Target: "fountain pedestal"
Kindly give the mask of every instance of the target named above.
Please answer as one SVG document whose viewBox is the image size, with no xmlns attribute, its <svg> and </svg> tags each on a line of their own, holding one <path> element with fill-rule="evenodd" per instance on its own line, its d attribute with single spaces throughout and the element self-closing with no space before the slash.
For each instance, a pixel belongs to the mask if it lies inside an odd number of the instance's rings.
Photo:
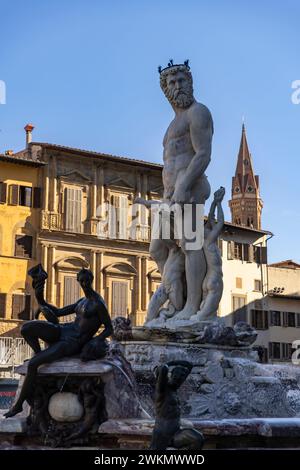
<svg viewBox="0 0 300 470">
<path fill-rule="evenodd" d="M 40 366 L 37 378 L 33 397 L 27 419 L 27 433 L 33 436 L 41 436 L 45 445 L 58 446 L 80 444 L 88 444 L 92 433 L 96 433 L 100 424 L 109 419 L 141 418 L 145 415 L 134 393 L 134 385 L 123 369 L 122 363 L 115 360 L 103 359 L 84 363 L 78 358 L 71 357 Z M 26 362 L 15 370 L 22 376 L 26 375 L 28 362 Z"/>
<path fill-rule="evenodd" d="M 279 418 L 300 417 L 300 368 L 296 366 L 278 366 L 258 363 L 257 352 L 250 347 L 224 346 L 219 345 L 163 341 L 162 339 L 155 341 L 127 341 L 122 343 L 123 353 L 132 366 L 137 380 L 140 400 L 143 406 L 149 414 L 153 416 L 154 378 L 153 369 L 157 365 L 180 359 L 189 361 L 194 364 L 191 374 L 178 392 L 182 409 L 182 416 L 192 421 L 197 420 L 239 419 L 263 417 L 268 418 L 274 417 Z"/>
</svg>

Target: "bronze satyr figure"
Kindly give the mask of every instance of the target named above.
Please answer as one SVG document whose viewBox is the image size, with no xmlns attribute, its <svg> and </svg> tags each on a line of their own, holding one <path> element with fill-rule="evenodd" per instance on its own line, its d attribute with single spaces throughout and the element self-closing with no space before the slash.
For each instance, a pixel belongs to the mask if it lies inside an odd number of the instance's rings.
<svg viewBox="0 0 300 470">
<path fill-rule="evenodd" d="M 193 366 L 190 362 L 177 360 L 169 362 L 155 369 L 156 379 L 155 402 L 156 416 L 150 449 L 155 450 L 164 450 L 168 447 L 173 447 L 178 449 L 199 450 L 202 448 L 204 439 L 202 434 L 193 428 L 182 428 L 180 425 L 180 402 L 177 393 L 177 391 L 184 382 L 190 373 Z"/>
<path fill-rule="evenodd" d="M 47 274 L 40 264 L 30 270 L 29 275 L 34 279 L 32 283 L 39 306 L 36 319 L 41 311 L 48 321 L 43 321 L 38 319 L 26 322 L 21 329 L 21 334 L 34 351 L 34 356 L 29 360 L 27 372 L 20 394 L 16 402 L 5 415 L 7 419 L 21 412 L 25 400 L 31 404 L 37 371 L 40 365 L 50 363 L 67 356 L 73 356 L 81 353 L 83 360 L 100 358 L 104 356 L 107 349 L 106 338 L 112 334 L 113 330 L 111 320 L 103 298 L 92 289 L 93 275 L 89 269 L 81 269 L 77 275 L 77 279 L 83 291 L 85 296 L 73 304 L 62 308 L 58 308 L 47 303 L 44 298 L 44 287 Z M 76 313 L 73 322 L 59 324 L 58 317 Z M 38 340 L 42 340 L 48 345 L 42 351 Z M 93 338 L 101 326 L 105 328 L 97 337 Z"/>
</svg>

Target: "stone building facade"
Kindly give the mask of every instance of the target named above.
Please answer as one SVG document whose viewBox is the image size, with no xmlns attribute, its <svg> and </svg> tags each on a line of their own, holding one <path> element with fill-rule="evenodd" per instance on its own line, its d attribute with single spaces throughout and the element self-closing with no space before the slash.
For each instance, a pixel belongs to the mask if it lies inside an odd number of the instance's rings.
<svg viewBox="0 0 300 470">
<path fill-rule="evenodd" d="M 76 274 L 81 267 L 88 267 L 93 271 L 95 288 L 105 299 L 112 317 L 120 315 L 130 316 L 134 325 L 143 323 L 149 299 L 160 280 L 156 267 L 149 254 L 150 229 L 148 211 L 141 205 L 135 213 L 129 214 L 135 197 L 152 198 L 156 199 L 161 197 L 162 187 L 160 165 L 130 159 L 47 144 L 35 144 L 30 145 L 29 152 L 38 152 L 40 160 L 46 163 L 43 178 L 44 193 L 39 234 L 37 243 L 41 261 L 48 271 L 47 300 L 59 306 L 75 301 L 81 295 L 76 279 Z M 108 205 L 116 208 L 115 221 Z M 132 237 L 132 226 L 136 229 Z"/>
<path fill-rule="evenodd" d="M 38 243 L 38 235 L 41 210 L 41 173 L 44 163 L 25 156 L 23 152 L 14 154 L 9 151 L 0 156 L 0 336 L 5 335 L 8 331 L 11 336 L 19 335 L 19 328 L 22 321 L 30 319 L 32 314 L 32 306 L 33 294 L 30 281 L 27 275 L 27 270 L 39 261 Z"/>
<path fill-rule="evenodd" d="M 23 321 L 32 317 L 36 306 L 27 269 L 40 261 L 49 274 L 46 292 L 46 299 L 60 307 L 74 302 L 82 295 L 76 280 L 76 273 L 83 267 L 89 267 L 93 272 L 95 289 L 105 297 L 111 316 L 130 316 L 133 324 L 140 326 L 144 321 L 149 299 L 160 283 L 160 276 L 149 254 L 150 236 L 150 219 L 148 210 L 141 206 L 132 212 L 135 196 L 147 199 L 160 199 L 162 195 L 162 166 L 148 162 L 45 143 L 31 142 L 31 129 L 27 129 L 27 148 L 22 152 L 0 156 L 0 335 L 5 336 L 19 335 L 19 328 Z M 218 313 L 230 326 L 239 321 L 247 321 L 257 329 L 259 334 L 256 344 L 263 347 L 265 360 L 285 360 L 291 350 L 289 345 L 298 337 L 300 317 L 298 277 L 300 270 L 293 265 L 293 275 L 290 265 L 267 266 L 267 243 L 272 234 L 260 228 L 262 204 L 258 204 L 251 216 L 257 223 L 249 224 L 243 219 L 236 220 L 236 213 L 232 212 L 233 222 L 225 222 L 219 241 L 223 264 L 224 289 Z M 236 174 L 249 152 L 244 127 L 243 129 Z M 281 294 L 273 290 L 281 284 L 286 288 Z M 116 213 L 111 213 L 109 204 L 116 208 Z M 248 198 L 248 194 L 243 193 L 240 199 Z M 236 175 L 233 181 L 233 194 L 236 181 Z M 253 174 L 253 163 L 251 159 L 251 170 Z M 257 185 L 258 177 L 253 176 Z"/>
<path fill-rule="evenodd" d="M 266 353 L 268 357 L 269 362 L 283 362 L 290 361 L 293 350 L 297 349 L 300 344 L 300 265 L 292 260 L 288 260 L 268 265 L 268 282 L 267 305 L 267 311 L 264 312 L 265 320 L 260 326 L 259 332 L 261 340 L 267 349 Z M 299 342 L 299 345 L 293 344 L 295 340 Z"/>
</svg>

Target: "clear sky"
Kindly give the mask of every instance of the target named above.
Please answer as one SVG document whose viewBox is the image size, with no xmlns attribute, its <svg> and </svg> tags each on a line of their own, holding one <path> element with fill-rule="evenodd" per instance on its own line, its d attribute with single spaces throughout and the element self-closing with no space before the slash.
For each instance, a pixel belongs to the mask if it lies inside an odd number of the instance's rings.
<svg viewBox="0 0 300 470">
<path fill-rule="evenodd" d="M 207 172 L 213 190 L 224 185 L 230 198 L 231 178 L 234 173 L 241 131 L 242 115 L 245 119 L 249 146 L 254 162 L 254 167 L 261 180 L 261 195 L 264 202 L 263 227 L 276 235 L 269 243 L 269 258 L 271 262 L 291 258 L 300 262 L 299 246 L 300 220 L 299 202 L 300 106 L 292 103 L 292 82 L 300 78 L 299 46 L 300 42 L 300 3 L 296 0 L 274 1 L 184 0 L 59 0 L 44 1 L 36 0 L 0 0 L 0 79 L 6 83 L 6 105 L 0 105 L 0 152 L 8 149 L 19 150 L 24 147 L 24 125 L 29 121 L 35 125 L 34 140 L 60 144 L 158 162 L 162 161 L 162 140 L 164 132 L 172 116 L 172 110 L 160 90 L 157 66 L 166 64 L 171 57 L 175 62 L 190 59 L 196 98 L 211 109 L 215 125 L 212 161 Z M 226 202 L 226 219 L 230 218 Z"/>
</svg>

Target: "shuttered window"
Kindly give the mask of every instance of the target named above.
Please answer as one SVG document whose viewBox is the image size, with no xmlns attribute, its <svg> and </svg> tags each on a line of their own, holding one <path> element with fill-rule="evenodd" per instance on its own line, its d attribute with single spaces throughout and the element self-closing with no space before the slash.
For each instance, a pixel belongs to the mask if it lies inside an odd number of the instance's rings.
<svg viewBox="0 0 300 470">
<path fill-rule="evenodd" d="M 300 313 L 297 313 L 296 316 L 296 327 L 299 328 L 300 328 Z"/>
<path fill-rule="evenodd" d="M 262 285 L 261 280 L 257 279 L 255 279 L 254 282 L 254 290 L 258 292 L 261 292 Z"/>
<path fill-rule="evenodd" d="M 296 327 L 296 314 L 293 312 L 283 312 L 283 325 L 281 326 L 288 327 Z"/>
<path fill-rule="evenodd" d="M 0 203 L 6 203 L 7 199 L 7 184 L 3 182 L 0 182 Z"/>
<path fill-rule="evenodd" d="M 31 187 L 23 186 L 19 186 L 19 205 L 22 206 L 31 207 L 32 205 L 32 189 Z"/>
<path fill-rule="evenodd" d="M 12 297 L 12 318 L 14 319 L 25 320 L 29 320 L 30 318 L 31 295 L 20 294 L 13 294 Z"/>
<path fill-rule="evenodd" d="M 6 294 L 1 293 L 0 296 L 0 318 L 5 318 L 6 314 Z"/>
<path fill-rule="evenodd" d="M 28 207 L 41 208 L 41 188 L 37 187 L 31 188 L 33 187 L 11 184 L 13 185 L 9 185 L 9 192 L 8 203 L 11 205 L 18 205 Z M 7 189 L 7 185 L 4 183 L 0 183 L 0 203 L 6 202 Z"/>
<path fill-rule="evenodd" d="M 14 184 L 9 186 L 9 204 L 12 205 L 18 205 L 19 201 L 19 189 L 18 185 L 14 185 Z"/>
<path fill-rule="evenodd" d="M 268 311 L 260 310 L 251 310 L 251 322 L 253 327 L 260 330 L 268 329 L 269 324 L 268 319 Z"/>
<path fill-rule="evenodd" d="M 74 232 L 81 232 L 82 210 L 82 194 L 81 189 L 65 188 L 65 222 L 66 230 Z"/>
<path fill-rule="evenodd" d="M 270 325 L 273 326 L 281 326 L 281 312 L 279 311 L 270 311 Z"/>
<path fill-rule="evenodd" d="M 15 240 L 15 257 L 31 258 L 32 256 L 32 238 L 31 236 L 23 235 L 16 235 Z"/>
<path fill-rule="evenodd" d="M 293 344 L 289 343 L 270 342 L 269 345 L 269 358 L 279 360 L 290 361 L 292 356 L 293 348 L 292 350 L 292 345 Z"/>
<path fill-rule="evenodd" d="M 70 305 L 73 304 L 78 301 L 81 296 L 81 291 L 80 286 L 75 276 L 65 276 L 64 279 L 64 306 Z M 76 314 L 70 314 L 72 315 L 68 315 L 61 317 L 61 321 L 64 322 L 74 321 L 75 315 Z"/>
<path fill-rule="evenodd" d="M 245 261 L 249 261 L 249 245 L 244 243 L 243 246 L 243 260 Z"/>
<path fill-rule="evenodd" d="M 218 238 L 217 244 L 220 251 L 221 258 L 223 255 L 223 240 L 220 238 Z M 143 205 L 142 207 L 144 207 Z"/>
<path fill-rule="evenodd" d="M 234 254 L 233 252 L 234 259 L 241 260 L 243 260 L 243 244 L 241 243 L 234 243 Z"/>
<path fill-rule="evenodd" d="M 119 196 L 118 197 L 117 214 L 118 238 L 123 239 L 127 239 L 128 217 L 128 197 L 123 195 Z"/>
<path fill-rule="evenodd" d="M 75 276 L 65 276 L 64 279 L 64 305 L 69 305 L 75 303 L 81 296 L 81 291 L 80 286 Z"/>
<path fill-rule="evenodd" d="M 41 188 L 37 187 L 34 187 L 33 190 L 33 208 L 41 208 L 41 198 L 42 192 Z"/>
<path fill-rule="evenodd" d="M 112 315 L 113 317 L 120 316 L 126 316 L 127 314 L 127 300 L 128 286 L 127 282 L 117 281 L 113 281 L 112 284 Z"/>
<path fill-rule="evenodd" d="M 128 195 L 111 195 L 110 199 L 110 203 L 108 213 L 108 234 L 109 238 L 113 238 L 126 239 L 128 238 Z"/>
<path fill-rule="evenodd" d="M 138 211 L 140 214 L 140 235 L 142 240 L 149 240 L 149 228 L 151 224 L 151 211 L 150 211 L 143 205 L 139 205 Z M 135 237 L 138 235 L 137 233 L 133 236 Z"/>
<path fill-rule="evenodd" d="M 288 312 L 288 326 L 291 327 L 296 327 L 296 320 L 295 313 L 293 312 Z"/>
<path fill-rule="evenodd" d="M 290 343 L 281 343 L 281 358 L 284 360 L 290 360 L 292 355 L 292 344 Z"/>
<path fill-rule="evenodd" d="M 227 246 L 227 259 L 229 260 L 233 260 L 234 258 L 234 242 L 232 241 L 228 241 Z"/>
<path fill-rule="evenodd" d="M 232 241 L 229 241 L 227 247 L 227 258 L 231 260 L 233 260 L 233 259 L 242 261 L 251 262 L 253 258 L 253 249 L 251 245 L 245 243 L 241 243 Z"/>
<path fill-rule="evenodd" d="M 284 312 L 286 311 L 282 312 L 283 320 L 282 326 L 285 327 L 289 326 L 288 325 L 288 312 Z"/>
<path fill-rule="evenodd" d="M 267 264 L 267 247 L 258 246 L 254 246 L 254 259 L 257 264 Z"/>
<path fill-rule="evenodd" d="M 247 321 L 247 308 L 245 304 L 246 301 L 245 297 L 239 296 L 232 296 L 233 316 L 233 323 L 235 324 L 242 321 L 245 322 Z"/>
<path fill-rule="evenodd" d="M 269 345 L 269 358 L 272 359 L 280 359 L 281 357 L 281 346 L 279 342 L 270 342 Z"/>
<path fill-rule="evenodd" d="M 115 239 L 117 236 L 117 211 L 116 207 L 117 203 L 117 197 L 113 195 L 111 195 L 108 208 L 108 237 L 111 239 Z"/>
<path fill-rule="evenodd" d="M 248 248 L 248 261 L 251 262 L 249 263 L 254 262 L 254 249 L 253 245 L 249 245 Z"/>
</svg>

